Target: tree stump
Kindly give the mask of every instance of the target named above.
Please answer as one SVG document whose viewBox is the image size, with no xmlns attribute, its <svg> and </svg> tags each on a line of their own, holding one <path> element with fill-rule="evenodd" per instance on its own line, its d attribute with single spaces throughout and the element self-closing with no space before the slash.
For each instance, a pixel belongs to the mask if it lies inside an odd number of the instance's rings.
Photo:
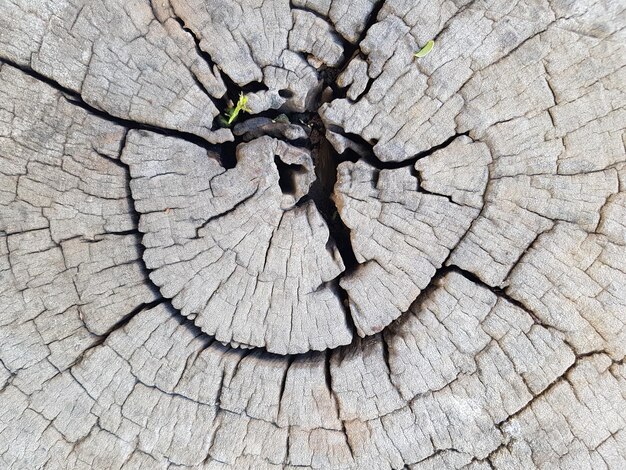
<svg viewBox="0 0 626 470">
<path fill-rule="evenodd" d="M 626 469 L 626 110 L 625 0 L 440 1 L 369 0 L 0 0 L 0 469 L 532 469 Z M 432 38 L 436 44 L 428 56 L 413 56 Z"/>
</svg>

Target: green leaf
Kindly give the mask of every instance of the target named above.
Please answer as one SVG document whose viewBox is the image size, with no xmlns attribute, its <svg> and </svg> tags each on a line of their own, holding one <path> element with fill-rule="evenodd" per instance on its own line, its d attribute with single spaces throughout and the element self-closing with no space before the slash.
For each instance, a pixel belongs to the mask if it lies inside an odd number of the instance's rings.
<svg viewBox="0 0 626 470">
<path fill-rule="evenodd" d="M 414 56 L 418 58 L 422 58 L 426 56 L 430 53 L 434 46 L 434 40 L 429 40 L 424 47 L 414 54 Z"/>
<path fill-rule="evenodd" d="M 237 118 L 238 114 L 242 111 L 250 113 L 251 109 L 247 105 L 248 98 L 242 93 L 240 93 L 238 101 L 234 109 L 228 109 L 225 113 L 228 118 L 227 125 L 233 124 L 231 123 Z"/>
</svg>

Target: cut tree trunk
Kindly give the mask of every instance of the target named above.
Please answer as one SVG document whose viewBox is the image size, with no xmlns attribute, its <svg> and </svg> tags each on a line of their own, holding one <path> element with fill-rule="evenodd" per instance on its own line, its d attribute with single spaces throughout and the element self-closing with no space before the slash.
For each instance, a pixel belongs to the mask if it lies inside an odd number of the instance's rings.
<svg viewBox="0 0 626 470">
<path fill-rule="evenodd" d="M 507 469 L 625 469 L 626 463 L 626 0 L 439 1 L 385 0 L 0 0 L 0 469 Z M 248 103 L 229 126 L 224 116 L 242 96 Z M 413 56 L 432 38 L 436 47 L 425 57 Z"/>
</svg>

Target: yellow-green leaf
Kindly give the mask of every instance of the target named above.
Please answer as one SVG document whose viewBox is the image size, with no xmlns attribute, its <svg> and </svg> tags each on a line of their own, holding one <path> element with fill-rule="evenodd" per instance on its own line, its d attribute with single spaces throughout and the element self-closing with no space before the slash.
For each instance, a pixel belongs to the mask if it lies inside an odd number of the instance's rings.
<svg viewBox="0 0 626 470">
<path fill-rule="evenodd" d="M 240 93 L 238 101 L 234 109 L 230 109 L 226 111 L 226 115 L 229 119 L 227 121 L 227 125 L 230 125 L 237 118 L 238 114 L 242 111 L 250 113 L 251 109 L 247 105 L 248 98 L 242 93 Z"/>
<path fill-rule="evenodd" d="M 434 46 L 434 40 L 429 40 L 424 47 L 414 54 L 414 56 L 418 58 L 422 58 L 426 56 L 430 53 Z"/>
</svg>

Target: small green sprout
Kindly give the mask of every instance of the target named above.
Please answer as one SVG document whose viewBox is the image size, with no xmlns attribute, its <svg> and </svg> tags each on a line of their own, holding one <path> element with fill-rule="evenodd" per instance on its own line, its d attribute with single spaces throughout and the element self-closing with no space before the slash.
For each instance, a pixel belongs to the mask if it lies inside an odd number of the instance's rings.
<svg viewBox="0 0 626 470">
<path fill-rule="evenodd" d="M 434 40 L 429 40 L 424 47 L 419 50 L 419 51 L 413 54 L 417 58 L 422 58 L 426 56 L 430 53 L 434 46 Z"/>
<path fill-rule="evenodd" d="M 230 109 L 226 111 L 226 116 L 229 118 L 226 122 L 227 125 L 231 125 L 235 120 L 240 112 L 243 111 L 249 113 L 252 111 L 247 105 L 248 97 L 241 93 L 240 93 L 238 101 L 234 109 Z"/>
</svg>

